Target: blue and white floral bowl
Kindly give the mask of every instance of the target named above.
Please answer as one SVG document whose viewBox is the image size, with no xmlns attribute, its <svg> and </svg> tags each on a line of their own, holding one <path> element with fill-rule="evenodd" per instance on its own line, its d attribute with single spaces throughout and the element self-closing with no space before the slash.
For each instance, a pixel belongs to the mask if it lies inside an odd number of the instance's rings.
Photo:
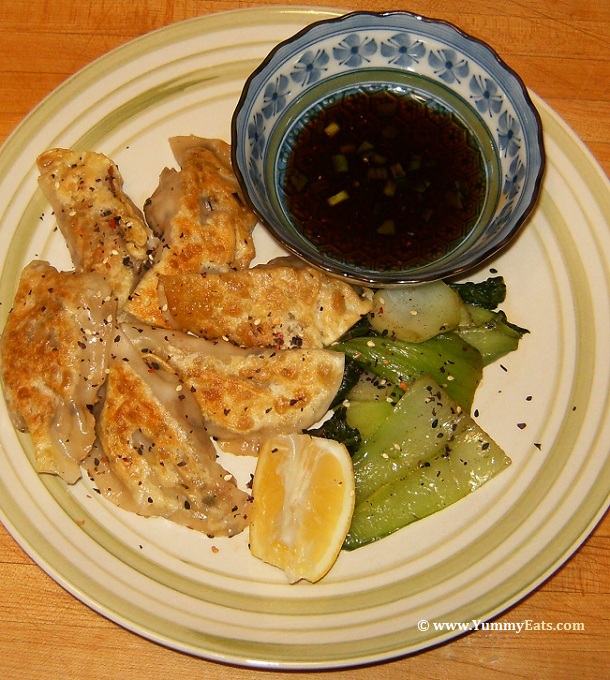
<svg viewBox="0 0 610 680">
<path fill-rule="evenodd" d="M 404 12 L 371 13 L 358 12 L 310 25 L 272 50 L 246 83 L 232 121 L 232 150 L 234 167 L 244 193 L 261 222 L 286 249 L 330 273 L 369 285 L 388 285 L 426 281 L 458 275 L 478 265 L 507 245 L 530 215 L 539 195 L 545 161 L 540 118 L 520 77 L 506 65 L 490 47 L 448 23 Z M 398 88 L 423 101 L 455 115 L 474 135 L 484 156 L 487 186 L 486 200 L 474 230 L 460 246 L 436 260 L 421 265 L 388 270 L 364 267 L 324 253 L 299 232 L 288 212 L 284 190 L 288 157 L 299 132 L 316 111 L 361 88 Z"/>
</svg>

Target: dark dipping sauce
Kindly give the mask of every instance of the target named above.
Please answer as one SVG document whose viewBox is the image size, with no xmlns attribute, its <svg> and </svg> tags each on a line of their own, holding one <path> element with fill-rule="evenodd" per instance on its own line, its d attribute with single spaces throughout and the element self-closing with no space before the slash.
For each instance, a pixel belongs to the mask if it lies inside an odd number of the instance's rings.
<svg viewBox="0 0 610 680">
<path fill-rule="evenodd" d="M 288 208 L 302 234 L 321 251 L 340 261 L 378 271 L 417 267 L 438 259 L 458 246 L 471 232 L 484 205 L 486 190 L 484 161 L 476 141 L 466 127 L 451 114 L 433 107 L 401 92 L 354 92 L 315 114 L 298 134 L 287 164 L 285 190 Z"/>
</svg>

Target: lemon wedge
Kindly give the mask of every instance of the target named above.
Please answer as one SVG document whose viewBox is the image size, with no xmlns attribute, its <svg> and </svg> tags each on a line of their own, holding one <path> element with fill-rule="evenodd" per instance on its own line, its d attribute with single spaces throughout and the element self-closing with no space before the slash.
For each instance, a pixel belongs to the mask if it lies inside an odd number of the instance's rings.
<svg viewBox="0 0 610 680">
<path fill-rule="evenodd" d="M 253 501 L 250 528 L 250 550 L 254 556 L 283 570 L 291 583 L 301 580 L 316 582 L 328 572 L 337 558 L 349 529 L 354 508 L 355 486 L 351 458 L 345 446 L 333 440 L 301 434 L 273 436 L 265 441 L 260 450 L 252 488 Z"/>
</svg>

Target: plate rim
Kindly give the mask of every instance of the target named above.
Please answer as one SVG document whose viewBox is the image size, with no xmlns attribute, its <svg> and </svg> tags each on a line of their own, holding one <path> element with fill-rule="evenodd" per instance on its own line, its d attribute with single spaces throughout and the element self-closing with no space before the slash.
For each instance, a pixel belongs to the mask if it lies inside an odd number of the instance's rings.
<svg viewBox="0 0 610 680">
<path fill-rule="evenodd" d="M 312 15 L 318 11 L 343 14 L 344 10 L 306 6 L 291 6 L 286 9 L 281 7 L 237 9 L 196 17 L 162 27 L 117 47 L 98 58 L 71 76 L 42 100 L 18 125 L 7 138 L 0 149 L 0 167 L 10 145 L 16 143 L 23 130 L 45 110 L 47 102 L 57 96 L 57 92 L 75 84 L 78 79 L 84 78 L 101 62 L 105 62 L 118 52 L 123 53 L 135 43 L 146 43 L 162 32 L 174 33 L 176 27 L 187 23 L 207 25 L 212 17 L 232 15 L 241 17 L 247 14 L 263 16 L 271 21 L 277 12 L 301 17 L 303 10 Z M 171 648 L 189 652 L 213 660 L 243 665 L 245 660 L 220 654 L 215 655 L 185 647 L 176 646 L 175 641 L 169 641 L 144 632 L 136 627 L 130 626 L 130 622 L 118 620 L 117 616 L 76 588 L 52 567 L 48 560 L 31 546 L 20 541 L 21 535 L 0 503 L 0 519 L 24 551 L 48 574 L 67 591 L 89 607 L 133 632 Z M 578 538 L 537 580 L 515 595 L 514 600 L 498 605 L 493 616 L 505 610 L 533 591 L 550 576 L 576 552 L 605 514 L 607 507 L 603 504 L 580 532 Z M 536 105 L 555 121 L 580 154 L 584 154 L 599 180 L 605 183 L 606 190 L 610 193 L 610 182 L 590 150 L 544 101 L 534 95 Z M 441 643 L 458 636 L 450 635 L 445 639 L 438 639 L 406 652 L 393 651 L 375 658 L 370 657 L 354 662 L 339 661 L 335 664 L 326 662 L 321 666 L 315 662 L 309 663 L 299 662 L 295 665 L 280 663 L 280 667 L 309 669 L 318 668 L 336 668 L 394 659 Z M 276 667 L 276 662 L 252 661 L 247 665 L 263 668 Z M 609 502 L 610 492 L 608 488 L 605 505 Z"/>
</svg>

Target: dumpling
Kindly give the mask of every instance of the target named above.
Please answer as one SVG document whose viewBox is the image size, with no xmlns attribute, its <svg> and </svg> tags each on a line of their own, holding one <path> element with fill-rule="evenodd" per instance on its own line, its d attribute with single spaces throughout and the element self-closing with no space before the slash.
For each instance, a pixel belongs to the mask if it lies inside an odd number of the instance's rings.
<svg viewBox="0 0 610 680">
<path fill-rule="evenodd" d="M 175 374 L 162 370 L 151 370 L 125 335 L 120 332 L 114 339 L 109 373 L 105 388 L 105 397 L 97 419 L 99 444 L 88 457 L 86 464 L 90 477 L 96 484 L 101 494 L 124 509 L 146 516 L 159 516 L 201 531 L 210 536 L 230 536 L 240 533 L 246 526 L 250 495 L 238 488 L 235 479 L 216 460 L 216 451 L 204 424 L 193 396 Z"/>
<path fill-rule="evenodd" d="M 112 296 L 109 285 L 96 273 L 59 272 L 45 261 L 34 261 L 23 270 L 13 306 L 0 342 L 1 373 L 5 397 L 14 425 L 20 430 L 30 432 L 35 449 L 36 467 L 39 472 L 57 474 L 68 483 L 74 483 L 80 476 L 79 464 L 88 453 L 95 439 L 95 422 L 91 411 L 98 400 L 98 393 L 106 377 L 108 350 L 115 325 L 116 302 Z"/>
<path fill-rule="evenodd" d="M 241 349 L 225 341 L 211 342 L 182 333 L 125 324 L 124 331 L 141 353 L 151 368 L 174 370 L 197 401 L 209 433 L 221 441 L 221 448 L 232 453 L 256 454 L 264 438 L 280 433 L 295 433 L 312 426 L 326 414 L 341 384 L 344 370 L 344 354 L 324 349 L 297 349 L 282 351 L 267 349 Z"/>
<path fill-rule="evenodd" d="M 162 277 L 160 282 L 167 302 L 167 311 L 173 327 L 210 340 L 225 338 L 242 347 L 309 348 L 326 348 L 372 308 L 370 299 L 359 295 L 350 284 L 311 267 L 303 265 L 292 258 L 279 258 L 273 262 L 246 270 L 221 274 L 210 273 L 201 275 L 186 272 Z"/>
<path fill-rule="evenodd" d="M 201 273 L 207 271 L 222 272 L 247 268 L 255 254 L 252 232 L 257 220 L 241 197 L 239 186 L 231 165 L 229 144 L 221 140 L 210 140 L 189 136 L 170 139 L 172 150 L 181 169 L 163 169 L 158 187 L 146 204 L 144 209 L 147 221 L 162 241 L 153 268 L 147 273 L 133 294 L 127 308 L 137 319 L 153 325 L 167 325 L 162 292 L 158 290 L 158 276 L 185 272 Z"/>
<path fill-rule="evenodd" d="M 81 272 L 95 271 L 109 283 L 113 294 L 117 297 L 120 309 L 134 289 L 146 266 L 150 264 L 150 256 L 156 246 L 156 241 L 141 212 L 123 191 L 123 180 L 115 163 L 103 154 L 91 152 L 81 152 L 56 148 L 41 154 L 36 161 L 40 171 L 39 184 L 54 211 L 58 226 L 67 243 L 75 269 Z"/>
</svg>

